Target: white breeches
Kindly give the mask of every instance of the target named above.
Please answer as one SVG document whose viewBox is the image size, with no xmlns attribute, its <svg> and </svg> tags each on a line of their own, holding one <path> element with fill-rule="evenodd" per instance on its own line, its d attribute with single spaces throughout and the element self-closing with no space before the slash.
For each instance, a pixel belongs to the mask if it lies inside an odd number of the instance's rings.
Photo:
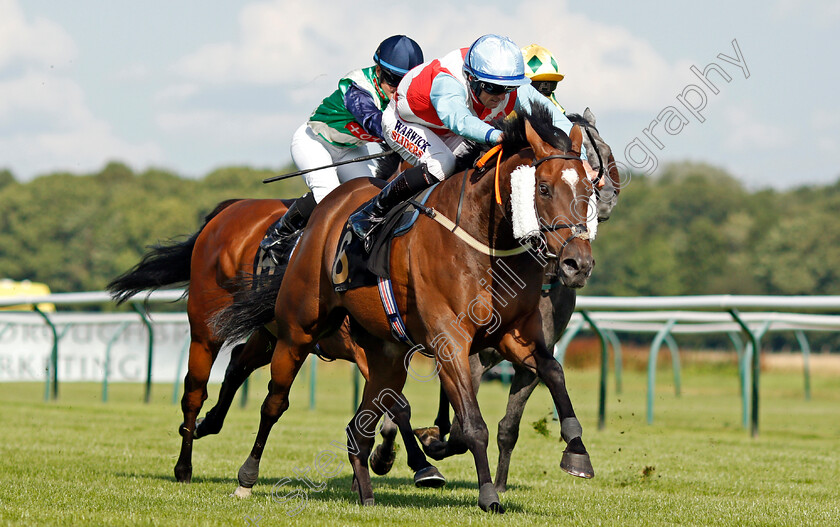
<svg viewBox="0 0 840 527">
<path fill-rule="evenodd" d="M 307 124 L 303 124 L 293 135 L 291 146 L 292 159 L 300 171 L 381 152 L 383 148 L 377 143 L 367 143 L 359 147 L 339 147 L 331 144 L 313 132 Z M 360 177 L 374 177 L 376 167 L 376 160 L 368 160 L 314 171 L 302 176 L 318 202 L 341 183 Z"/>
<path fill-rule="evenodd" d="M 439 136 L 428 127 L 401 119 L 398 114 L 396 106 L 393 99 L 383 112 L 382 120 L 383 132 L 387 144 L 405 160 L 414 165 L 425 164 L 429 173 L 439 180 L 443 180 L 454 172 L 456 155 L 466 148 L 465 141 L 463 137 L 451 133 L 444 136 Z"/>
</svg>

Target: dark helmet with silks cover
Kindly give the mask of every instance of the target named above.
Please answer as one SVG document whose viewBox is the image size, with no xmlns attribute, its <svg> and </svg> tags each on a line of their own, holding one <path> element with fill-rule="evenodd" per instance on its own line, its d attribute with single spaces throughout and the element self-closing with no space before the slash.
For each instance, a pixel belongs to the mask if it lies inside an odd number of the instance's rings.
<svg viewBox="0 0 840 527">
<path fill-rule="evenodd" d="M 381 80 L 392 86 L 396 86 L 408 71 L 423 62 L 423 54 L 419 45 L 412 39 L 404 35 L 396 35 L 388 38 L 379 45 L 373 57 L 374 62 L 381 67 Z"/>
</svg>

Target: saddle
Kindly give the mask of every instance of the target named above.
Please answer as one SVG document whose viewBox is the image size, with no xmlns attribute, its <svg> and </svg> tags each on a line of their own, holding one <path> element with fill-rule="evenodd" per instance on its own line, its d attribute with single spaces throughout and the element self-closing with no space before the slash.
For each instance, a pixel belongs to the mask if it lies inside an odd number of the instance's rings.
<svg viewBox="0 0 840 527">
<path fill-rule="evenodd" d="M 340 236 L 331 274 L 334 290 L 340 293 L 354 288 L 377 285 L 380 278 L 390 279 L 390 250 L 393 239 L 407 233 L 414 225 L 420 213 L 415 204 L 424 205 L 430 194 L 438 184 L 437 183 L 390 210 L 385 216 L 380 226 L 375 230 L 370 252 L 365 252 L 363 241 L 354 234 L 348 222 L 345 225 Z M 356 210 L 362 209 L 365 203 Z"/>
</svg>

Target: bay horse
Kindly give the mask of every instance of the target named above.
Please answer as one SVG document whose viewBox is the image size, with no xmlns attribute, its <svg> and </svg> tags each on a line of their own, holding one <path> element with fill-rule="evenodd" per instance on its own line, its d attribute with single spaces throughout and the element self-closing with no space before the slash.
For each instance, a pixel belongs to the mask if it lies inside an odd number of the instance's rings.
<svg viewBox="0 0 840 527">
<path fill-rule="evenodd" d="M 590 162 L 604 180 L 603 185 L 595 185 L 595 209 L 587 211 L 591 220 L 594 214 L 599 223 L 609 219 L 616 204 L 622 185 L 616 163 L 610 147 L 597 130 L 595 114 L 587 107 L 582 114 L 568 113 L 567 118 L 584 128 L 583 140 Z M 506 492 L 511 456 L 518 438 L 520 425 L 525 405 L 540 381 L 539 377 L 531 370 L 515 365 L 504 418 L 498 423 L 497 444 L 499 454 L 494 483 L 497 492 Z M 441 388 L 438 414 L 434 421 L 434 426 L 415 430 L 426 454 L 435 460 L 439 460 L 468 451 L 457 419 L 453 424 L 450 420 L 449 411 L 450 406 L 445 391 Z M 576 301 L 576 290 L 566 287 L 559 282 L 544 283 L 540 306 L 543 336 L 547 345 L 551 346 L 560 339 L 573 313 Z M 470 366 L 473 377 L 473 385 L 477 393 L 483 375 L 504 359 L 494 348 L 488 348 L 470 356 Z M 384 450 L 393 447 L 394 431 L 376 448 Z M 451 432 L 451 437 L 446 441 L 445 436 Z"/>
<path fill-rule="evenodd" d="M 491 480 L 487 455 L 488 433 L 473 390 L 469 361 L 469 353 L 494 346 L 504 358 L 537 374 L 549 389 L 561 419 L 561 435 L 567 443 L 560 466 L 572 474 L 590 476 L 593 470 L 581 436 L 582 430 L 566 390 L 562 368 L 545 346 L 538 304 L 545 275 L 560 279 L 567 288 L 583 287 L 594 264 L 584 225 L 568 220 L 586 215 L 592 184 L 588 181 L 580 157 L 582 139 L 580 127 L 574 126 L 569 136 L 552 126 L 549 111 L 535 104 L 532 114 L 523 113 L 501 124 L 504 139 L 495 178 L 482 168 L 442 181 L 428 198 L 426 213 L 408 233 L 394 240 L 391 252 L 391 278 L 398 308 L 405 316 L 405 327 L 418 346 L 411 347 L 396 341 L 384 316 L 377 288 L 363 287 L 336 294 L 330 277 L 342 228 L 350 214 L 376 194 L 379 188 L 366 179 L 351 180 L 326 197 L 315 210 L 289 262 L 282 282 L 271 284 L 277 292 L 273 313 L 279 331 L 271 362 L 271 379 L 254 445 L 238 474 L 237 497 L 248 497 L 258 478 L 260 460 L 271 428 L 288 407 L 288 391 L 304 360 L 321 338 L 338 330 L 349 314 L 354 338 L 365 350 L 369 371 L 361 405 L 347 429 L 348 451 L 361 504 L 372 505 L 374 500 L 368 465 L 374 434 L 371 429 L 387 409 L 381 402 L 386 395 L 398 403 L 407 374 L 406 365 L 418 347 L 436 357 L 441 383 L 461 425 L 466 444 L 474 458 L 478 479 L 480 508 L 500 512 L 504 510 Z M 264 312 L 263 297 L 249 300 L 246 287 L 243 297 L 216 315 L 217 332 L 229 338 L 244 335 L 269 321 L 253 316 Z M 511 216 L 518 215 L 539 226 L 539 246 L 527 247 L 516 240 Z M 512 174 L 521 167 L 518 199 L 525 199 L 525 205 L 512 206 Z M 460 219 L 442 228 L 440 216 Z"/>
<path fill-rule="evenodd" d="M 107 288 L 119 304 L 139 292 L 188 283 L 187 309 L 191 339 L 182 400 L 183 422 L 178 428 L 182 439 L 180 453 L 174 469 L 176 481 L 190 482 L 192 477 L 192 447 L 194 439 L 219 432 L 238 388 L 253 371 L 269 363 L 276 339 L 268 327 L 257 327 L 244 343 L 234 345 L 216 405 L 201 420 L 197 418 L 207 394 L 207 385 L 212 365 L 226 340 L 216 335 L 210 322 L 212 313 L 231 304 L 237 291 L 234 279 L 239 273 L 250 273 L 260 241 L 270 225 L 285 213 L 291 201 L 276 199 L 235 199 L 222 202 L 205 218 L 204 225 L 186 240 L 158 245 L 145 255 L 135 267 L 112 281 Z M 445 480 L 435 467 L 429 463 L 416 443 L 409 420 L 409 410 L 399 407 L 393 410 L 394 420 L 406 443 L 407 462 L 415 472 L 414 481 L 417 486 L 436 487 L 443 485 Z M 353 343 L 347 327 L 320 342 L 320 355 L 327 359 L 341 359 L 356 363 L 364 378 L 368 378 L 368 368 L 363 349 Z M 394 461 L 394 451 L 380 449 L 373 462 L 376 473 L 387 473 Z M 385 435 L 392 443 L 397 430 L 388 430 Z"/>
</svg>

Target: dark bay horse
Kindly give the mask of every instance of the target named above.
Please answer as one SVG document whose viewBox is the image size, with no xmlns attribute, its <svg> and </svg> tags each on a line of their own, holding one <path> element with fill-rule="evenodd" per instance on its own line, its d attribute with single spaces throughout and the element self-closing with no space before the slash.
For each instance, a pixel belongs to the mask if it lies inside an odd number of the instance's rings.
<svg viewBox="0 0 840 527">
<path fill-rule="evenodd" d="M 611 148 L 601 136 L 596 126 L 596 118 L 593 112 L 587 107 L 582 114 L 568 113 L 567 117 L 574 123 L 584 128 L 583 141 L 588 153 L 588 160 L 594 169 L 599 171 L 599 179 L 604 179 L 596 187 L 596 208 L 595 213 L 599 222 L 607 221 L 611 216 L 612 211 L 617 203 L 619 194 L 624 184 L 621 180 L 622 176 L 619 172 Z"/>
<path fill-rule="evenodd" d="M 595 209 L 587 211 L 590 219 L 596 214 L 598 222 L 608 221 L 617 202 L 622 185 L 619 172 L 610 147 L 597 130 L 595 114 L 587 107 L 583 114 L 567 114 L 570 120 L 584 128 L 583 140 L 587 150 L 590 163 L 604 180 L 603 185 L 596 186 Z M 524 407 L 540 380 L 534 372 L 515 365 L 505 415 L 498 424 L 497 443 L 499 454 L 494 483 L 497 492 L 505 492 L 512 453 L 518 438 Z M 439 409 L 433 427 L 423 428 L 415 430 L 426 454 L 437 461 L 467 451 L 458 422 L 450 423 L 449 402 L 444 391 L 441 390 Z M 558 282 L 543 284 L 543 295 L 540 301 L 543 335 L 546 343 L 549 347 L 560 339 L 574 310 L 576 299 L 576 290 L 564 286 Z M 478 390 L 482 376 L 504 359 L 493 347 L 469 356 L 474 388 Z M 393 431 L 377 449 L 393 448 Z M 444 438 L 451 430 L 452 434 L 448 441 Z"/>
<path fill-rule="evenodd" d="M 463 430 L 464 439 L 475 460 L 479 489 L 479 505 L 483 510 L 503 511 L 491 479 L 487 457 L 488 433 L 473 390 L 468 354 L 489 347 L 497 348 L 504 358 L 537 374 L 549 388 L 561 419 L 561 436 L 568 443 L 560 466 L 578 476 L 593 472 L 581 436 L 582 431 L 565 388 L 563 370 L 546 347 L 538 304 L 544 277 L 559 278 L 567 288 L 583 287 L 594 265 L 584 225 L 572 219 L 585 217 L 592 188 L 580 162 L 581 130 L 575 125 L 569 137 L 551 126 L 548 111 L 535 106 L 533 115 L 523 114 L 503 124 L 505 155 L 495 176 L 482 169 L 444 180 L 429 197 L 430 214 L 462 219 L 456 228 L 444 228 L 424 215 L 411 231 L 393 242 L 390 272 L 398 307 L 405 316 L 406 328 L 418 346 L 410 348 L 394 341 L 375 287 L 364 287 L 339 294 L 332 289 L 331 272 L 341 230 L 349 215 L 377 192 L 377 187 L 362 179 L 350 181 L 323 199 L 323 205 L 316 208 L 278 287 L 274 315 L 279 327 L 273 356 L 269 392 L 262 406 L 260 426 L 252 451 L 239 472 L 237 496 L 247 497 L 258 478 L 260 460 L 271 428 L 288 407 L 288 391 L 305 358 L 321 338 L 338 330 L 349 314 L 355 339 L 365 350 L 369 371 L 361 405 L 347 429 L 349 455 L 361 503 L 369 506 L 374 500 L 367 464 L 374 438 L 372 427 L 387 409 L 382 400 L 399 403 L 411 354 L 421 348 L 436 358 L 441 382 Z M 252 317 L 265 309 L 244 297 L 217 316 L 219 334 L 230 337 L 244 335 L 268 321 Z M 517 213 L 539 227 L 538 245 L 520 244 L 513 234 Z M 515 187 L 526 204 L 511 205 Z M 521 168 L 516 186 L 512 186 L 512 173 Z"/>
<path fill-rule="evenodd" d="M 259 243 L 268 227 L 287 210 L 290 201 L 265 199 L 223 201 L 205 219 L 204 225 L 185 241 L 156 246 L 132 269 L 111 282 L 107 287 L 119 304 L 141 291 L 188 283 L 188 302 L 187 307 L 191 338 L 188 367 L 181 404 L 184 418 L 179 430 L 182 440 L 180 454 L 174 469 L 176 480 L 189 483 L 192 476 L 192 445 L 194 439 L 219 432 L 237 390 L 254 370 L 269 363 L 276 339 L 268 327 L 258 327 L 245 342 L 233 347 L 217 403 L 202 420 L 197 417 L 207 396 L 207 385 L 212 365 L 226 340 L 216 335 L 210 323 L 212 313 L 231 304 L 237 291 L 234 278 L 242 272 L 250 273 Z M 398 408 L 392 413 L 405 441 L 409 466 L 415 471 L 415 485 L 436 487 L 445 484 L 443 476 L 428 462 L 414 440 L 407 410 Z M 349 327 L 345 327 L 320 343 L 321 357 L 355 362 L 364 377 L 368 378 L 368 368 L 364 350 L 350 340 Z M 386 473 L 395 459 L 390 451 L 380 450 L 382 456 L 375 459 L 377 473 Z M 396 434 L 395 430 L 386 435 L 392 442 Z"/>
</svg>

